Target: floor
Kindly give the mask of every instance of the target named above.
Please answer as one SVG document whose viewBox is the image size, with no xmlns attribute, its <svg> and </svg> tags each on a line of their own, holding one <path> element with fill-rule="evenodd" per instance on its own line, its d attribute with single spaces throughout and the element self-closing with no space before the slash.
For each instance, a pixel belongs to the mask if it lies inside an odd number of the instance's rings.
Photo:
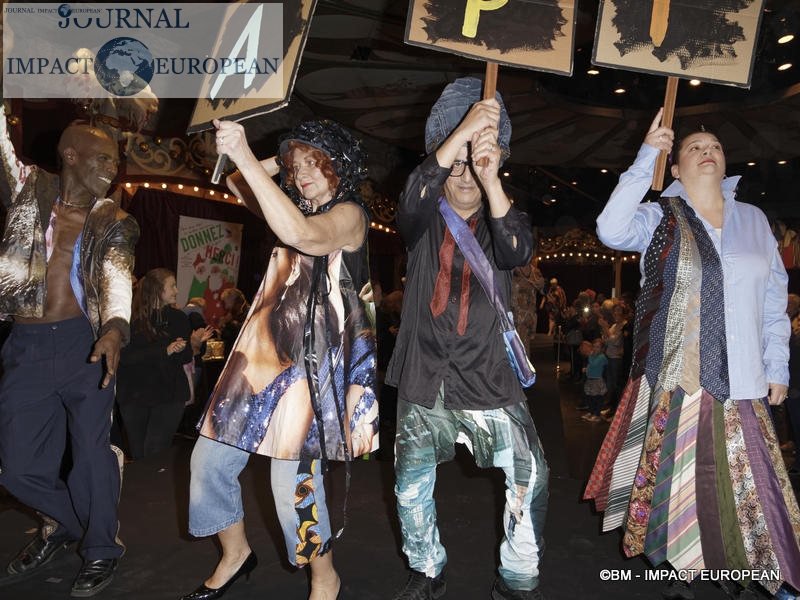
<svg viewBox="0 0 800 600">
<path fill-rule="evenodd" d="M 540 338 L 533 353 L 539 381 L 527 391 L 530 406 L 551 467 L 550 496 L 545 552 L 541 573 L 541 588 L 550 600 L 599 599 L 635 600 L 660 598 L 665 582 L 649 580 L 647 564 L 641 558 L 625 559 L 621 554 L 619 532 L 600 533 L 600 519 L 580 496 L 608 424 L 582 422 L 578 409 L 581 386 L 568 382 L 566 361 L 556 362 L 550 339 Z M 187 534 L 188 466 L 193 441 L 177 437 L 171 451 L 126 465 L 120 509 L 121 536 L 128 548 L 113 582 L 98 598 L 126 600 L 175 600 L 194 589 L 210 574 L 218 558 L 218 548 L 209 540 L 194 540 Z M 501 473 L 476 469 L 467 451 L 459 452 L 455 461 L 440 466 L 436 494 L 442 540 L 450 553 L 445 575 L 449 586 L 445 598 L 488 600 L 496 569 L 500 531 L 499 517 L 503 501 Z M 389 599 L 407 577 L 394 506 L 392 462 L 385 457 L 354 462 L 346 528 L 333 553 L 343 584 L 339 600 Z M 297 600 L 308 598 L 307 571 L 290 568 L 283 555 L 283 543 L 268 488 L 268 460 L 254 456 L 242 476 L 247 532 L 260 561 L 250 581 L 236 582 L 224 597 L 231 600 L 258 598 Z M 0 581 L 0 598 L 35 600 L 68 598 L 72 580 L 80 565 L 80 557 L 74 553 L 46 567 L 42 573 L 25 581 Z M 12 558 L 37 528 L 37 519 L 0 489 L 0 557 Z M 341 527 L 345 468 L 335 464 L 329 476 L 330 510 Z M 692 585 L 698 600 L 724 600 L 726 594 L 711 582 L 698 581 Z"/>
</svg>

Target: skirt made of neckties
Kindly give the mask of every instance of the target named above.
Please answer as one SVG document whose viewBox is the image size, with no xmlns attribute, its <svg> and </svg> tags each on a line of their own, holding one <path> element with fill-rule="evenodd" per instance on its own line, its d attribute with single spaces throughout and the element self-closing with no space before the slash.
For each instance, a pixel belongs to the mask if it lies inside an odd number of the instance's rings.
<svg viewBox="0 0 800 600">
<path fill-rule="evenodd" d="M 750 570 L 761 585 L 774 594 L 784 581 L 799 589 L 800 585 L 800 511 L 782 458 L 767 399 L 718 401 L 702 388 L 690 395 L 679 387 L 669 391 L 650 387 L 644 376 L 629 381 L 597 458 L 583 498 L 593 500 L 598 511 L 604 512 L 603 531 L 623 527 L 623 548 L 628 557 L 644 553 L 655 567 L 665 562 L 696 577 L 703 570 Z"/>
</svg>

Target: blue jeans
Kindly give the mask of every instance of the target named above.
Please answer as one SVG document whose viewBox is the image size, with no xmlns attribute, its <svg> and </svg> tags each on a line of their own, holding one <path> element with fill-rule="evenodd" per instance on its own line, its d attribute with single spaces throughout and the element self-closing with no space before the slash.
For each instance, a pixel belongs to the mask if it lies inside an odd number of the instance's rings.
<svg viewBox="0 0 800 600">
<path fill-rule="evenodd" d="M 446 552 L 440 541 L 433 496 L 437 464 L 454 458 L 456 442 L 466 443 L 479 467 L 501 467 L 505 473 L 506 499 L 503 516 L 504 535 L 500 548 L 501 565 L 499 573 L 511 589 L 530 590 L 537 588 L 539 583 L 539 566 L 544 547 L 543 532 L 547 506 L 549 470 L 530 413 L 524 403 L 497 409 L 480 411 L 451 410 L 444 407 L 443 394 L 441 388 L 434 407 L 430 409 L 399 400 L 395 456 L 396 482 L 395 491 L 403 541 L 403 551 L 408 556 L 410 568 L 433 578 L 441 573 L 446 563 Z"/>
<path fill-rule="evenodd" d="M 289 561 L 295 566 L 302 566 L 327 549 L 331 540 L 330 526 L 319 459 L 307 462 L 271 459 L 271 484 L 277 514 L 285 539 Z M 244 515 L 239 475 L 249 461 L 250 453 L 235 447 L 201 436 L 197 440 L 191 458 L 191 470 L 189 520 L 189 531 L 193 536 L 202 537 L 216 534 L 243 519 Z"/>
</svg>

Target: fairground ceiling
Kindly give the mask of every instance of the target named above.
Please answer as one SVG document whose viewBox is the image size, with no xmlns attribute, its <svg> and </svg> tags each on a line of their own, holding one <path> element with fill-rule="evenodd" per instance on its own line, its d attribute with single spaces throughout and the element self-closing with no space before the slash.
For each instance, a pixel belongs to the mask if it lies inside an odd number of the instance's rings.
<svg viewBox="0 0 800 600">
<path fill-rule="evenodd" d="M 386 197 L 395 197 L 409 171 L 421 157 L 425 117 L 444 85 L 462 75 L 484 76 L 482 61 L 404 44 L 408 2 L 385 0 L 318 0 L 291 102 L 284 109 L 245 121 L 250 140 L 262 154 L 274 153 L 277 136 L 308 116 L 328 117 L 344 123 L 364 137 L 371 154 L 370 170 L 376 186 Z M 578 0 L 573 71 L 571 77 L 500 66 L 497 84 L 513 121 L 512 156 L 506 164 L 506 182 L 540 226 L 591 225 L 621 171 L 630 163 L 656 110 L 663 103 L 666 77 L 608 68 L 592 69 L 591 58 L 599 0 Z M 782 44 L 777 41 L 786 32 L 800 34 L 800 0 L 766 0 L 750 89 L 704 83 L 694 86 L 686 80 L 679 81 L 675 116 L 678 131 L 701 124 L 717 133 L 726 149 L 730 173 L 745 174 L 740 195 L 781 219 L 800 221 L 800 204 L 795 200 L 800 180 L 800 38 Z M 184 135 L 194 101 L 164 100 L 147 133 L 163 138 Z M 26 123 L 26 139 L 30 133 L 35 124 Z"/>
</svg>

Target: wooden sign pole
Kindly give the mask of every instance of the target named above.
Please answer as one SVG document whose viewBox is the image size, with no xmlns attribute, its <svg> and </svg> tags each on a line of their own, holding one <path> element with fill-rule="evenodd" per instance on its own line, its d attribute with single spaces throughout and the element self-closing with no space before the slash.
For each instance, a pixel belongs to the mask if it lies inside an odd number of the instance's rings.
<svg viewBox="0 0 800 600">
<path fill-rule="evenodd" d="M 483 95 L 484 100 L 493 98 L 495 97 L 498 69 L 498 64 L 494 62 L 487 62 L 486 65 L 484 86 Z"/>
<path fill-rule="evenodd" d="M 483 92 L 483 100 L 491 99 L 495 97 L 498 69 L 498 64 L 494 62 L 486 62 L 485 77 Z M 478 161 L 478 166 L 486 166 L 488 159 L 483 158 Z"/>
<path fill-rule="evenodd" d="M 668 77 L 661 121 L 661 126 L 672 127 L 677 93 L 678 81 L 678 77 Z M 653 178 L 652 189 L 658 191 L 663 190 L 663 182 L 665 174 L 667 157 L 667 153 L 663 150 L 659 155 L 656 162 Z"/>
</svg>

